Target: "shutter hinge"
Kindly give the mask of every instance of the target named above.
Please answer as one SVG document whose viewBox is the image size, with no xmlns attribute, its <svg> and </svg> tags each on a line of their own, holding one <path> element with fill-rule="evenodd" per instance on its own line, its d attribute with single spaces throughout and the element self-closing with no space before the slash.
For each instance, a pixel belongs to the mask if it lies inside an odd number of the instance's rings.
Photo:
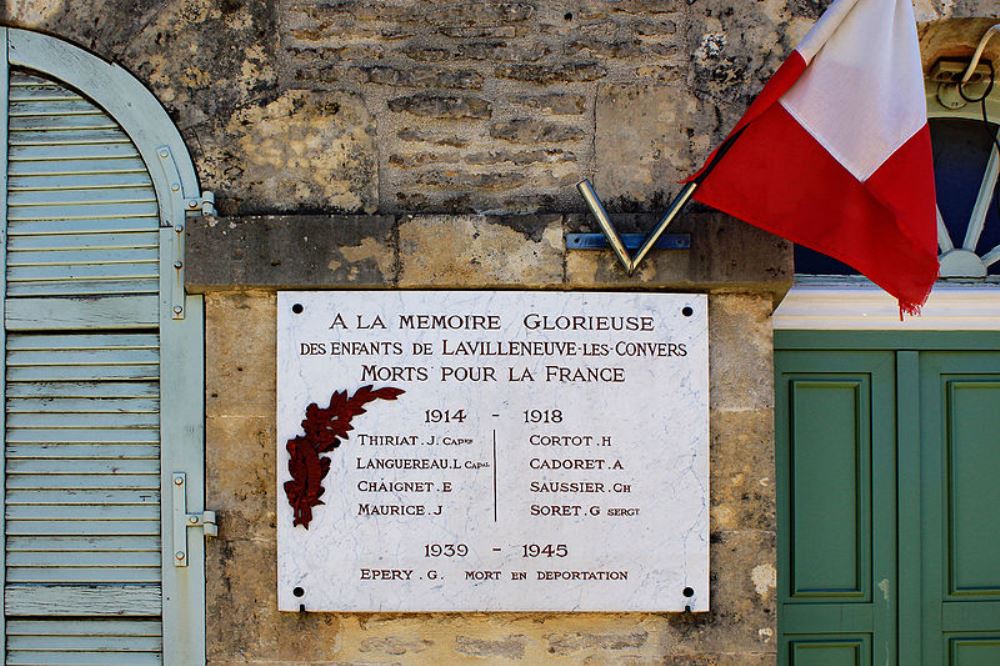
<svg viewBox="0 0 1000 666">
<path fill-rule="evenodd" d="M 203 216 L 217 216 L 218 214 L 215 205 L 215 197 L 214 192 L 205 190 L 201 192 L 201 197 L 199 201 L 192 200 L 194 204 L 193 208 L 190 201 L 189 203 L 189 208 L 196 209 L 200 207 L 200 211 Z"/>
<path fill-rule="evenodd" d="M 171 265 L 173 270 L 173 278 L 171 286 L 171 315 L 174 320 L 181 320 L 185 318 L 185 251 L 185 229 L 183 224 L 178 224 L 171 228 L 174 232 L 172 241 L 173 253 L 173 260 Z"/>
<path fill-rule="evenodd" d="M 212 511 L 204 511 L 200 513 L 188 513 L 186 497 L 186 474 L 182 472 L 176 472 L 172 474 L 173 502 L 173 541 L 172 546 L 174 550 L 173 562 L 175 567 L 188 567 L 188 528 L 195 527 L 202 527 L 204 536 L 209 537 L 214 537 L 218 535 L 218 529 L 216 521 L 216 513 Z"/>
</svg>

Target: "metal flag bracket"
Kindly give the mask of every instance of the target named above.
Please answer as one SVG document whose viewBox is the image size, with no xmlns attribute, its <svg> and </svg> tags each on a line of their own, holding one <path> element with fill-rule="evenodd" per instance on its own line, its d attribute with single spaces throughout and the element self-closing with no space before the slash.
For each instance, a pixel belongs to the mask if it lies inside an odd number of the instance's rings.
<svg viewBox="0 0 1000 666">
<path fill-rule="evenodd" d="M 664 232 L 691 197 L 700 182 L 694 181 L 687 183 L 671 203 L 667 210 L 653 229 L 643 238 L 638 234 L 619 234 L 613 225 L 601 201 L 589 180 L 584 179 L 576 185 L 602 230 L 607 242 L 598 234 L 569 234 L 566 241 L 567 249 L 596 249 L 610 246 L 629 275 L 632 275 L 648 254 L 655 247 L 665 249 L 689 249 L 691 237 L 687 234 L 672 234 L 664 236 Z M 629 251 L 638 248 L 635 256 L 631 255 Z"/>
</svg>

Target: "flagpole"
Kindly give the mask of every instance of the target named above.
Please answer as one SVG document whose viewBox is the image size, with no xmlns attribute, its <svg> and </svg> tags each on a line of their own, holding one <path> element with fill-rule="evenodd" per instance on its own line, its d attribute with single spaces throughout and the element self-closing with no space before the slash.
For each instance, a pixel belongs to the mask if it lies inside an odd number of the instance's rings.
<svg viewBox="0 0 1000 666">
<path fill-rule="evenodd" d="M 601 201 L 589 180 L 585 179 L 577 183 L 576 187 L 584 199 L 608 240 L 611 247 L 630 276 L 632 274 L 631 259 L 627 250 L 614 228 L 606 211 Z"/>
<path fill-rule="evenodd" d="M 647 236 L 635 256 L 631 260 L 627 272 L 631 276 L 671 223 L 684 207 L 701 182 L 697 181 L 688 182 L 673 200 L 660 220 Z"/>
</svg>

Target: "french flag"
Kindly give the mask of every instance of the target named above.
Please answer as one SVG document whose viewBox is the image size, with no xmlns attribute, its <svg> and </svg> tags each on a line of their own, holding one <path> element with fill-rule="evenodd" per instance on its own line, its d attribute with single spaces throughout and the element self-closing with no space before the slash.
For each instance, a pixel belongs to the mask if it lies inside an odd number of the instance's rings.
<svg viewBox="0 0 1000 666">
<path fill-rule="evenodd" d="M 916 314 L 927 298 L 938 274 L 934 177 L 921 62 L 911 0 L 835 0 L 760 93 L 726 140 L 691 179 L 700 183 L 693 197 L 703 203 L 852 266 L 898 299 L 902 313 Z"/>
</svg>

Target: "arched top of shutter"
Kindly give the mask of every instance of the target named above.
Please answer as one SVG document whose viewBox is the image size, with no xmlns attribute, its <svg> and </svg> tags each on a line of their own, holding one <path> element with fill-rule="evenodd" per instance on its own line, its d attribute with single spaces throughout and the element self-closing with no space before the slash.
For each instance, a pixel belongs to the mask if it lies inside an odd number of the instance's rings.
<svg viewBox="0 0 1000 666">
<path fill-rule="evenodd" d="M 155 189 L 160 208 L 161 226 L 172 226 L 183 223 L 186 211 L 200 210 L 201 195 L 195 169 L 182 138 L 166 111 L 152 93 L 128 71 L 93 54 L 62 40 L 43 34 L 12 28 L 0 28 L 0 39 L 4 42 L 9 65 L 33 70 L 82 91 L 112 117 L 132 140 L 146 165 Z"/>
</svg>

